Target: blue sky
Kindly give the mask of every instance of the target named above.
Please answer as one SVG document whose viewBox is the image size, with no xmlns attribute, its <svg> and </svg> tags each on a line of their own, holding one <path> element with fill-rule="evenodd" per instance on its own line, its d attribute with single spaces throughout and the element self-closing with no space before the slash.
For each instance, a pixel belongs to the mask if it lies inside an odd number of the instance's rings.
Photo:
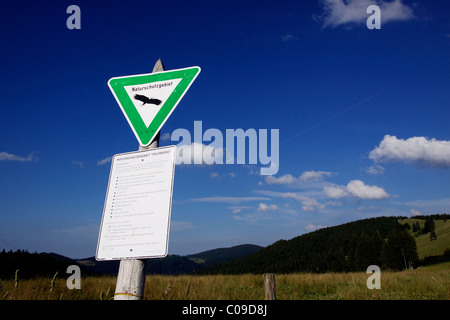
<svg viewBox="0 0 450 320">
<path fill-rule="evenodd" d="M 76 259 L 95 255 L 112 155 L 137 150 L 138 143 L 107 85 L 109 78 L 151 72 L 157 59 L 161 58 L 167 70 L 200 65 L 202 71 L 162 129 L 161 146 L 175 144 L 170 138 L 174 129 L 185 128 L 193 135 L 194 121 L 202 121 L 203 131 L 214 127 L 225 134 L 226 129 L 279 129 L 279 171 L 273 176 L 259 175 L 260 164 L 176 165 L 172 208 L 169 253 L 184 254 L 245 243 L 266 246 L 280 239 L 288 239 L 319 228 L 376 216 L 429 214 L 448 212 L 450 207 L 450 94 L 450 33 L 448 1 L 317 0 L 294 1 L 132 1 L 34 1 L 2 3 L 0 11 L 1 62 L 0 157 L 0 248 L 59 253 Z M 81 29 L 68 30 L 66 7 L 77 4 L 81 11 Z M 381 29 L 368 29 L 366 8 L 373 3 L 380 7 Z"/>
</svg>

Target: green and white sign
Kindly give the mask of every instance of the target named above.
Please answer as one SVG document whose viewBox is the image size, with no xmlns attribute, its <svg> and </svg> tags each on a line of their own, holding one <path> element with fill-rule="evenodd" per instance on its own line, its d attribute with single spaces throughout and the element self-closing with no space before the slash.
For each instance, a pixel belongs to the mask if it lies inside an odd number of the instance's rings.
<svg viewBox="0 0 450 320">
<path fill-rule="evenodd" d="M 199 66 L 187 68 L 154 73 L 111 78 L 107 83 L 141 146 L 148 146 L 160 130 L 168 118 L 172 113 L 201 70 Z"/>
</svg>

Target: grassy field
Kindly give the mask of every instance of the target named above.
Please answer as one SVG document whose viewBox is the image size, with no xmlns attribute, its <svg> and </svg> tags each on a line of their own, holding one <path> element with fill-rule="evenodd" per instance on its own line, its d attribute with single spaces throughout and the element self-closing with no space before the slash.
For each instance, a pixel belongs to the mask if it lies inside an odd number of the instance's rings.
<svg viewBox="0 0 450 320">
<path fill-rule="evenodd" d="M 441 220 L 434 220 L 435 224 L 435 231 L 437 235 L 437 239 L 430 242 L 430 233 L 422 234 L 416 237 L 415 237 L 419 258 L 422 259 L 427 256 L 443 255 L 445 249 L 450 248 L 450 220 L 445 221 Z M 400 220 L 400 223 L 408 223 L 412 226 L 413 223 L 418 222 L 421 228 L 423 228 L 426 220 L 420 219 L 409 218 L 411 219 L 406 219 Z"/>
<path fill-rule="evenodd" d="M 381 272 L 381 289 L 369 290 L 365 284 L 370 274 L 362 273 L 291 274 L 276 274 L 276 297 L 280 300 L 314 300 L 318 299 L 333 300 L 337 299 L 352 300 L 396 300 L 409 299 L 426 300 L 433 299 L 446 300 L 450 299 L 450 262 L 399 272 Z M 201 300 L 205 299 L 214 300 L 263 300 L 264 296 L 263 275 L 245 274 L 247 275 L 181 276 L 147 276 L 146 281 L 144 299 L 149 300 Z M 81 289 L 69 290 L 66 286 L 66 279 L 64 275 L 53 280 L 51 277 L 17 281 L 13 278 L 0 280 L 0 300 L 107 300 L 113 298 L 115 289 L 116 277 L 86 277 L 81 279 Z"/>
</svg>

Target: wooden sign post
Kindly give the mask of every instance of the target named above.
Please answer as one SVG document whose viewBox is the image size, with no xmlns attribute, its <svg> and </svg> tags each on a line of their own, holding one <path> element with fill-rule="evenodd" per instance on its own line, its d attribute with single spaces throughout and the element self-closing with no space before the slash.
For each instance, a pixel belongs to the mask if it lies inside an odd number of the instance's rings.
<svg viewBox="0 0 450 320">
<path fill-rule="evenodd" d="M 159 58 L 151 73 L 110 78 L 108 85 L 139 143 L 138 151 L 113 156 L 110 175 L 97 248 L 96 259 L 100 261 L 105 260 L 120 260 L 120 264 L 114 300 L 143 300 L 147 259 L 167 256 L 176 151 L 176 146 L 159 148 L 160 130 L 200 72 L 200 67 L 192 67 L 167 71 Z"/>
<path fill-rule="evenodd" d="M 264 279 L 264 294 L 265 300 L 276 300 L 275 278 L 275 275 L 270 273 L 266 273 L 263 275 Z"/>
<path fill-rule="evenodd" d="M 147 259 L 125 259 L 120 261 L 118 276 L 115 291 L 114 300 L 142 300 L 145 286 L 146 268 Z M 160 134 L 159 132 L 151 144 L 145 147 L 139 145 L 139 150 L 146 150 L 159 147 L 159 140 Z M 163 64 L 159 58 L 153 69 L 152 73 L 163 71 L 165 70 Z"/>
</svg>

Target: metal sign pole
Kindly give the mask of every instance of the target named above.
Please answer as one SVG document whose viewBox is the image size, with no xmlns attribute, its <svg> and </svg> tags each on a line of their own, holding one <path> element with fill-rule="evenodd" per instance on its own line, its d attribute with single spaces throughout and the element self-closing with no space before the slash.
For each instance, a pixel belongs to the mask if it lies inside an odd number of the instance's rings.
<svg viewBox="0 0 450 320">
<path fill-rule="evenodd" d="M 125 259 L 120 261 L 118 276 L 115 291 L 114 300 L 142 300 L 145 286 L 146 267 L 147 259 Z M 158 131 L 158 134 L 150 145 L 146 147 L 139 145 L 139 150 L 146 150 L 159 147 L 159 140 L 160 134 Z M 160 59 L 159 58 L 153 69 L 152 73 L 164 71 L 165 69 Z"/>
</svg>

